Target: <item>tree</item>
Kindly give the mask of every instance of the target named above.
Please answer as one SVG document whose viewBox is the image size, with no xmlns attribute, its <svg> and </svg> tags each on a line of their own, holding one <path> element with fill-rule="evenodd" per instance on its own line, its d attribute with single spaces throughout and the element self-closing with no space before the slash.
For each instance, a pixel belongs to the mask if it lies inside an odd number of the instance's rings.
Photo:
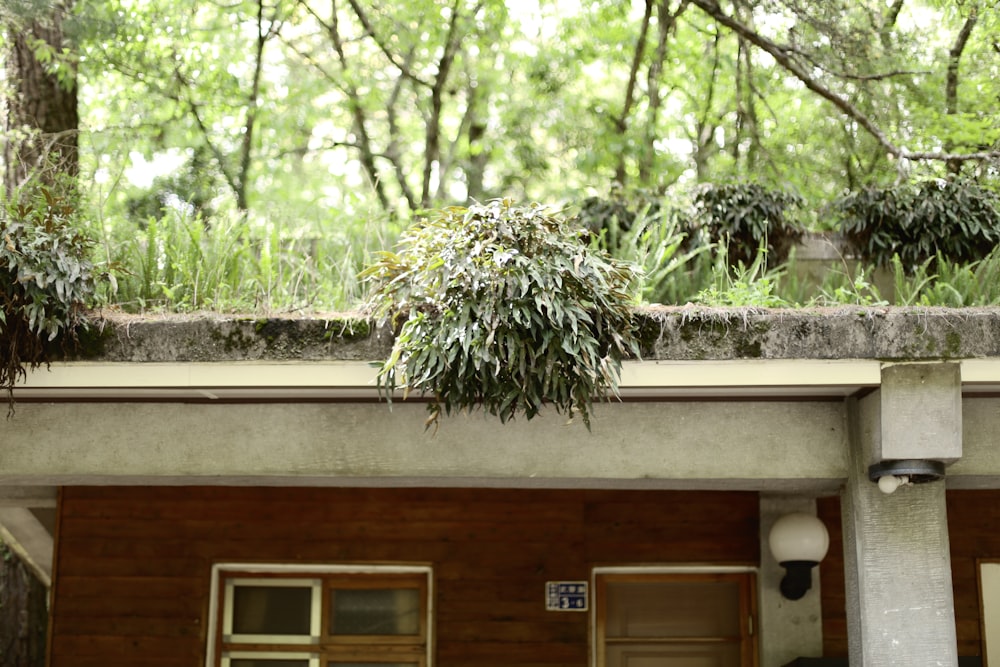
<svg viewBox="0 0 1000 667">
<path fill-rule="evenodd" d="M 78 128 L 77 91 L 74 59 L 64 35 L 63 24 L 72 7 L 73 0 L 63 0 L 42 11 L 37 7 L 15 2 L 0 11 L 0 20 L 6 29 L 7 45 L 5 68 L 11 91 L 6 97 L 4 160 L 4 185 L 8 198 L 32 178 L 51 185 L 60 173 L 74 179 L 78 171 Z"/>
<path fill-rule="evenodd" d="M 4 71 L 10 91 L 5 95 L 4 132 L 4 201 L 8 210 L 0 213 L 0 226 L 4 233 L 4 246 L 0 254 L 0 307 L 0 338 L 5 352 L 0 380 L 10 399 L 13 382 L 29 366 L 37 365 L 44 356 L 40 339 L 46 317 L 30 316 L 23 308 L 27 302 L 36 307 L 34 299 L 21 300 L 24 291 L 35 288 L 12 280 L 25 277 L 9 260 L 24 237 L 21 222 L 10 220 L 9 210 L 37 211 L 43 194 L 49 204 L 61 200 L 60 206 L 76 207 L 75 184 L 79 169 L 78 118 L 75 60 L 63 26 L 72 9 L 72 0 L 46 5 L 12 2 L 0 9 L 0 28 L 5 35 Z M 0 607 L 0 657 L 3 667 L 40 667 L 44 665 L 47 618 L 47 590 L 13 552 L 0 544 L 0 590 L 4 602 Z"/>
<path fill-rule="evenodd" d="M 129 195 L 161 205 L 167 194 L 207 211 L 229 206 L 259 220 L 278 214 L 293 228 L 297 219 L 321 216 L 324 207 L 407 215 L 429 206 L 500 196 L 568 202 L 619 185 L 660 191 L 693 183 L 753 178 L 770 187 L 790 186 L 815 201 L 872 183 L 889 184 L 915 170 L 921 175 L 995 178 L 1000 70 L 995 42 L 1000 12 L 988 0 L 863 0 L 770 0 L 766 2 L 695 0 L 597 0 L 568 15 L 544 0 L 530 13 L 500 0 L 416 0 L 361 2 L 350 0 L 240 0 L 225 6 L 200 0 L 79 0 L 75 18 L 85 29 L 80 44 L 85 87 L 81 108 L 88 130 L 82 137 L 83 168 L 104 190 L 117 182 L 143 181 L 134 173 L 147 164 L 173 163 L 176 177 L 114 190 L 109 201 L 121 211 Z"/>
<path fill-rule="evenodd" d="M 863 82 L 913 74 L 903 70 L 884 72 L 871 71 L 841 72 L 832 69 L 825 61 L 821 52 L 801 49 L 796 44 L 781 44 L 732 15 L 727 13 L 713 0 L 691 0 L 693 4 L 734 33 L 769 55 L 783 68 L 801 82 L 807 89 L 833 105 L 837 110 L 871 136 L 888 156 L 897 160 L 946 162 L 952 164 L 970 161 L 979 161 L 1000 159 L 1000 149 L 953 153 L 941 149 L 910 150 L 894 139 L 873 114 L 866 113 L 862 107 L 836 88 L 853 81 Z M 967 18 L 948 57 L 947 66 L 950 70 L 961 55 L 967 36 L 962 36 L 974 26 Z M 853 50 L 854 60 L 865 60 L 865 49 L 858 49 L 855 43 Z M 829 83 L 813 73 L 817 69 L 830 76 Z M 809 15 L 800 7 L 795 15 L 799 18 Z M 821 5 L 826 11 L 833 11 L 832 3 Z M 986 136 L 992 145 L 1000 136 Z M 931 136 L 922 139 L 934 141 L 939 137 Z M 842 38 L 848 33 L 839 33 Z M 974 10 L 969 17 L 976 15 Z M 858 32 L 851 32 L 852 37 Z"/>
</svg>

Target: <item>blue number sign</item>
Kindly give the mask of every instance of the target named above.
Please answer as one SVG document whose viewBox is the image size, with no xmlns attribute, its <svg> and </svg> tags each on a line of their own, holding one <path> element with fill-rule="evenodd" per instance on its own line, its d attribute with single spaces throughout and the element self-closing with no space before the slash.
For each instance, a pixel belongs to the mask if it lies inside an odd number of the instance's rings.
<svg viewBox="0 0 1000 667">
<path fill-rule="evenodd" d="M 583 581 L 546 582 L 546 609 L 550 611 L 588 611 L 588 582 Z"/>
</svg>

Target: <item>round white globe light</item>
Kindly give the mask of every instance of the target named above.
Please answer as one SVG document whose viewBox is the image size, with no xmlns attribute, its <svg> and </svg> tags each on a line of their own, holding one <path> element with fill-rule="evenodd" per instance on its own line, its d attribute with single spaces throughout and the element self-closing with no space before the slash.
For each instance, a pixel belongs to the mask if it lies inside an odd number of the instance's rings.
<svg viewBox="0 0 1000 667">
<path fill-rule="evenodd" d="M 772 555 L 780 563 L 799 561 L 818 563 L 825 557 L 829 546 L 829 535 L 823 522 L 813 515 L 804 513 L 792 513 L 777 519 L 769 534 L 769 544 Z"/>
</svg>

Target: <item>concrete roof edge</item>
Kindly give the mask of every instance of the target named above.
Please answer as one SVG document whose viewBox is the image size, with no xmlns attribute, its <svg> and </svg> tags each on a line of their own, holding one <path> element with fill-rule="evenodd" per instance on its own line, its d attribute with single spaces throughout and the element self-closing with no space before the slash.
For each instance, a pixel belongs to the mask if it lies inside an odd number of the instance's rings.
<svg viewBox="0 0 1000 667">
<path fill-rule="evenodd" d="M 636 308 L 643 359 L 680 361 L 774 359 L 831 359 L 932 360 L 1000 357 L 1000 308 L 951 309 L 939 308 L 910 308 L 760 309 L 752 308 L 724 309 L 690 306 Z M 392 342 L 391 332 L 358 313 L 341 314 L 269 317 L 209 314 L 145 317 L 110 314 L 93 318 L 87 330 L 79 332 L 79 346 L 53 348 L 53 361 L 148 362 L 325 361 L 356 361 L 386 358 Z"/>
</svg>

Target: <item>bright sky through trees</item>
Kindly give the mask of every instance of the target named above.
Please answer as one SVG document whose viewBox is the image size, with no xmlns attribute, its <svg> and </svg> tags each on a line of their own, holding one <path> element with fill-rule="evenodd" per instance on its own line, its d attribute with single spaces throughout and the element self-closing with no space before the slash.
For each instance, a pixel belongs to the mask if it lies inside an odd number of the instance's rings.
<svg viewBox="0 0 1000 667">
<path fill-rule="evenodd" d="M 995 0 L 725 0 L 509 0 L 78 0 L 63 19 L 71 50 L 47 59 L 48 66 L 76 72 L 79 89 L 81 170 L 85 181 L 111 217 L 150 209 L 145 203 L 166 196 L 263 216 L 314 217 L 326 209 L 407 213 L 424 207 L 501 196 L 567 203 L 617 187 L 662 190 L 678 184 L 749 178 L 817 197 L 901 177 L 900 165 L 924 175 L 959 173 L 992 180 L 1000 130 L 1000 11 Z M 48 0 L 13 0 L 0 15 L 10 35 L 53 10 Z"/>
</svg>

